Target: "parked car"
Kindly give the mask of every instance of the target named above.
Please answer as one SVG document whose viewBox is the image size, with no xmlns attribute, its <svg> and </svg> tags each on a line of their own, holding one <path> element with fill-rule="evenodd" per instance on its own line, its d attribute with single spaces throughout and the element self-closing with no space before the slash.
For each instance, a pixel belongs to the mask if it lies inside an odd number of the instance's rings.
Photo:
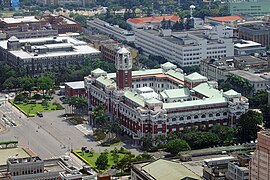
<svg viewBox="0 0 270 180">
<path fill-rule="evenodd" d="M 36 116 L 43 117 L 43 114 L 40 112 L 35 113 L 38 115 Z"/>
</svg>

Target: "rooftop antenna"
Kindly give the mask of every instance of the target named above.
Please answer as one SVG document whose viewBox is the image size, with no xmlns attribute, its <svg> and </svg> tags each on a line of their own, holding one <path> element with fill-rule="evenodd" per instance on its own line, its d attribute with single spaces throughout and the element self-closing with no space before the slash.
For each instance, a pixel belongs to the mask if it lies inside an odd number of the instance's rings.
<svg viewBox="0 0 270 180">
<path fill-rule="evenodd" d="M 193 18 L 193 12 L 195 8 L 195 5 L 190 5 L 190 17 Z"/>
</svg>

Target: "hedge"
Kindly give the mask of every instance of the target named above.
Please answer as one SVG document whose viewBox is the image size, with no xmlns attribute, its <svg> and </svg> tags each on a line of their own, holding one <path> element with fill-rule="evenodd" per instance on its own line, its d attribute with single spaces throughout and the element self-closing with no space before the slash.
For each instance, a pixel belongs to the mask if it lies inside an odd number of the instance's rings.
<svg viewBox="0 0 270 180">
<path fill-rule="evenodd" d="M 25 111 L 21 109 L 18 105 L 13 102 L 14 101 L 9 100 L 9 102 L 19 110 L 25 115 L 28 117 L 35 117 L 35 114 L 26 113 Z"/>
</svg>

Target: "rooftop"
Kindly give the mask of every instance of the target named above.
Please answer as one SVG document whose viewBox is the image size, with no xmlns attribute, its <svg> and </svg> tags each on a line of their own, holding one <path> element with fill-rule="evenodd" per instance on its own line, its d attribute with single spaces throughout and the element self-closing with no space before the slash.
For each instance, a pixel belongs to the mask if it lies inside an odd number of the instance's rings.
<svg viewBox="0 0 270 180">
<path fill-rule="evenodd" d="M 88 45 L 84 42 L 68 36 L 59 36 L 57 37 L 46 37 L 38 38 L 20 39 L 19 42 L 23 47 L 26 43 L 33 44 L 33 48 L 42 46 L 44 48 L 59 48 L 59 50 L 55 51 L 49 51 L 45 53 L 42 53 L 35 55 L 35 52 L 28 52 L 22 49 L 15 51 L 8 51 L 12 54 L 17 57 L 20 57 L 21 59 L 40 58 L 44 58 L 49 57 L 73 55 L 90 54 L 96 54 L 101 52 L 92 47 Z M 5 41 L 0 41 L 0 47 L 7 49 L 7 44 L 8 40 L 3 40 Z M 68 47 L 66 46 L 72 47 L 72 51 L 61 50 L 62 46 Z M 34 44 L 38 44 L 38 46 L 36 45 Z"/>
<path fill-rule="evenodd" d="M 196 72 L 195 72 L 189 75 L 185 76 L 185 79 L 189 80 L 193 82 L 193 81 L 197 82 L 195 81 L 202 81 L 200 80 L 207 81 L 207 78 L 204 76 L 203 76 L 200 74 Z"/>
<path fill-rule="evenodd" d="M 84 85 L 84 81 L 78 81 L 74 82 L 68 82 L 64 84 L 72 89 L 84 89 L 85 88 Z"/>
<path fill-rule="evenodd" d="M 178 98 L 182 98 L 189 97 L 190 93 L 189 89 L 187 88 L 182 88 L 180 89 L 173 89 L 163 90 L 165 91 L 161 92 L 161 96 L 164 98 L 171 98 L 169 99 Z"/>
<path fill-rule="evenodd" d="M 261 44 L 253 41 L 245 40 L 240 40 L 242 41 L 235 44 L 234 43 L 234 47 L 239 48 L 253 47 L 260 46 L 258 47 L 263 46 Z"/>
<path fill-rule="evenodd" d="M 236 71 L 231 71 L 230 74 L 236 75 L 241 77 L 249 81 L 254 82 L 265 82 L 266 80 L 260 77 L 260 74 L 254 74 L 250 72 L 242 70 L 234 70 Z"/>
<path fill-rule="evenodd" d="M 159 22 L 165 19 L 166 20 L 170 20 L 175 22 L 180 20 L 181 19 L 177 16 L 171 15 L 173 16 L 154 16 L 150 17 L 134 18 L 130 18 L 126 21 L 129 22 L 130 22 L 134 24 L 147 24 L 155 22 Z"/>
<path fill-rule="evenodd" d="M 169 179 L 174 180 L 172 179 L 178 180 L 187 178 L 187 177 L 195 179 L 201 179 L 201 178 L 190 170 L 188 169 L 180 163 L 176 162 L 169 161 L 169 160 L 160 159 L 153 162 L 141 164 L 135 164 L 135 168 L 136 167 L 144 174 L 150 178 L 148 179 L 155 179 L 159 180 L 164 179 Z"/>
<path fill-rule="evenodd" d="M 202 83 L 197 86 L 193 88 L 193 90 L 209 98 L 218 98 L 222 97 L 222 93 L 218 90 L 213 87 L 212 87 L 206 82 L 204 83 Z"/>
<path fill-rule="evenodd" d="M 245 20 L 240 16 L 234 15 L 236 16 L 227 16 L 213 17 L 208 17 L 208 19 L 220 22 L 229 22 L 236 21 L 240 21 Z"/>
<path fill-rule="evenodd" d="M 1 18 L 0 17 L 0 21 L 3 21 L 8 24 L 12 24 L 26 22 L 37 22 L 41 21 L 34 16 L 14 16 L 16 17 Z"/>
</svg>

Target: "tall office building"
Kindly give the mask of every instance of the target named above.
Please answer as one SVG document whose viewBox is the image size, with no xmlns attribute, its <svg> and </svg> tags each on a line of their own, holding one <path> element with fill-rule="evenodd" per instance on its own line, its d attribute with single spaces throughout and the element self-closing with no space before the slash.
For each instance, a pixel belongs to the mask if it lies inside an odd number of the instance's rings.
<svg viewBox="0 0 270 180">
<path fill-rule="evenodd" d="M 250 162 L 250 180 L 266 180 L 270 179 L 270 135 L 270 130 L 266 130 L 268 131 L 264 131 L 258 132 L 258 139 L 257 137 L 258 142 L 257 145 L 256 150 Z"/>
<path fill-rule="evenodd" d="M 230 12 L 232 15 L 241 14 L 247 14 L 253 16 L 259 16 L 270 15 L 270 0 L 230 0 L 229 3 L 229 8 Z"/>
</svg>

